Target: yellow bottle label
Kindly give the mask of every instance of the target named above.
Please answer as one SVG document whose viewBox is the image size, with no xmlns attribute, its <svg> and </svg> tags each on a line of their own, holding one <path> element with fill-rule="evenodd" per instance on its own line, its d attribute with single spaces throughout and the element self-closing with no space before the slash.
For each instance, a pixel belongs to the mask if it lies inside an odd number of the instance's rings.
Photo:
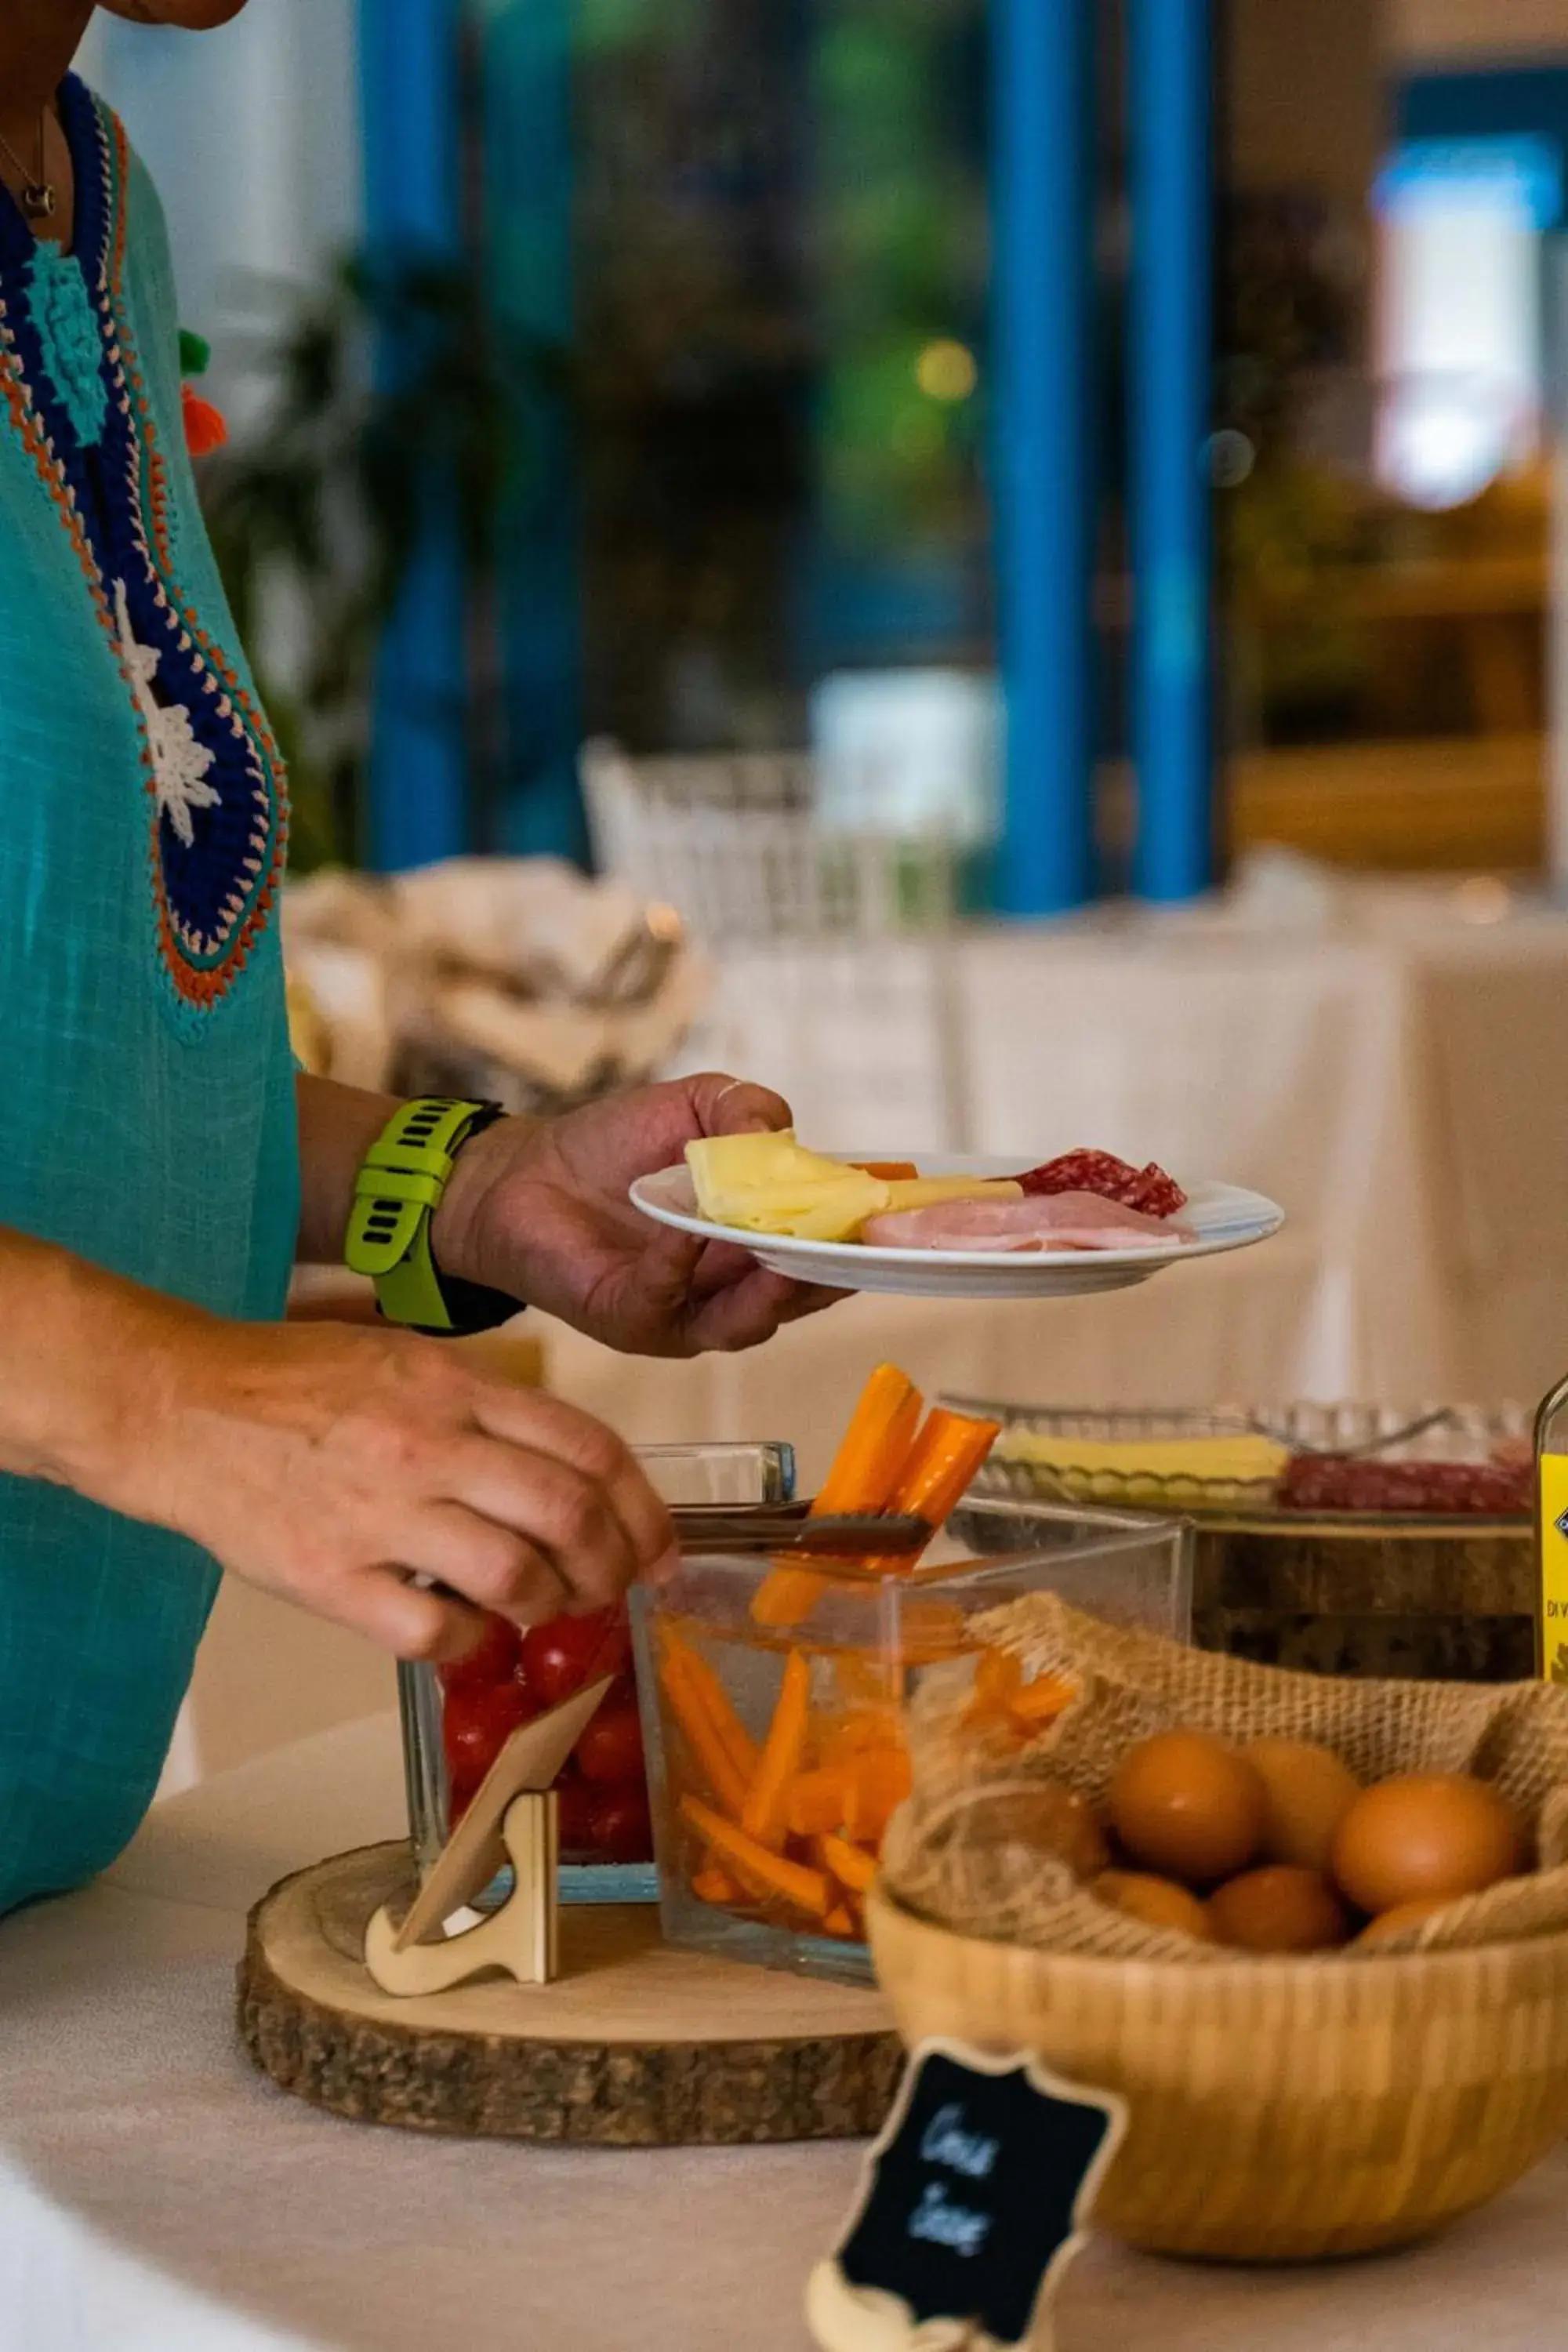
<svg viewBox="0 0 1568 2352">
<path fill-rule="evenodd" d="M 1540 1574 L 1541 1669 L 1545 1680 L 1568 1685 L 1568 1455 L 1547 1454 L 1539 1458 L 1541 1545 Z"/>
</svg>

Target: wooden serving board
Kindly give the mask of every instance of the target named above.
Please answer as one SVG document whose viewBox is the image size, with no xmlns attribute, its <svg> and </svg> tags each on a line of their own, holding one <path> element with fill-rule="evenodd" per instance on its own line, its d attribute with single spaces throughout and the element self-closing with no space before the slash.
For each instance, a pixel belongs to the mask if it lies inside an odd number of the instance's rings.
<svg viewBox="0 0 1568 2352">
<path fill-rule="evenodd" d="M 1533 1532 L 1528 1521 L 1421 1517 L 1358 1519 L 1277 1512 L 1194 1521 L 1194 1635 L 1198 1644 L 1266 1664 L 1342 1675 L 1490 1682 L 1529 1679 L 1534 1673 L 1536 1561 Z"/>
<path fill-rule="evenodd" d="M 237 1991 L 240 2037 L 257 2065 L 280 2087 L 345 2117 L 448 2134 L 621 2146 L 729 2144 L 865 2136 L 880 2127 L 896 2089 L 902 2051 L 881 1995 L 675 1949 L 662 1944 L 657 1911 L 647 1906 L 564 1906 L 561 1916 L 561 1978 L 546 1986 L 524 1986 L 490 1977 L 435 1997 L 398 1998 L 379 1991 L 362 1963 L 365 1924 L 383 1902 L 402 1910 L 416 1884 L 407 1848 L 400 1842 L 340 1854 L 280 1882 L 252 1911 Z"/>
</svg>

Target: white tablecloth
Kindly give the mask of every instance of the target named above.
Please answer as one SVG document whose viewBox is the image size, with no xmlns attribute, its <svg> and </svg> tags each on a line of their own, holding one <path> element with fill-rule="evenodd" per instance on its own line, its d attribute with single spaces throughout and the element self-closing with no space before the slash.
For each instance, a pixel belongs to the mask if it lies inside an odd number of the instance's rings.
<svg viewBox="0 0 1568 2352">
<path fill-rule="evenodd" d="M 807 2352 L 799 2301 L 810 2263 L 831 2243 L 854 2189 L 858 2151 L 845 2146 L 613 2153 L 435 2140 L 341 2122 L 288 2098 L 253 2074 L 232 2036 L 233 1976 L 247 1907 L 275 1878 L 324 1853 L 398 1832 L 401 1800 L 395 1732 L 379 1717 L 285 1749 L 164 1804 L 110 1876 L 82 1895 L 0 1922 L 0 2352 Z M 1568 2267 L 1562 2226 L 1568 2164 L 1560 2155 L 1490 2210 L 1411 2253 L 1316 2273 L 1227 2273 L 1166 2264 L 1096 2244 L 1069 2277 L 1061 2306 L 1061 2352 L 1547 2352 L 1563 2342 Z"/>
<path fill-rule="evenodd" d="M 1281 1239 L 1228 1266 L 1165 1277 L 1142 1292 L 1037 1310 L 949 1315 L 953 1354 L 1023 1394 L 1068 1402 L 1212 1403 L 1223 1397 L 1495 1398 L 1540 1394 L 1568 1360 L 1568 919 L 1526 908 L 1494 925 L 1464 919 L 1479 902 L 1447 889 L 1335 884 L 1322 903 L 1257 900 L 1161 916 L 1100 916 L 1050 928 L 981 929 L 948 940 L 731 954 L 702 1053 L 778 1086 L 811 1141 L 881 1150 L 948 1147 L 1031 1159 L 1082 1143 L 1255 1187 L 1284 1203 L 1291 1223 Z M 637 1376 L 622 1381 L 632 1410 Z"/>
</svg>

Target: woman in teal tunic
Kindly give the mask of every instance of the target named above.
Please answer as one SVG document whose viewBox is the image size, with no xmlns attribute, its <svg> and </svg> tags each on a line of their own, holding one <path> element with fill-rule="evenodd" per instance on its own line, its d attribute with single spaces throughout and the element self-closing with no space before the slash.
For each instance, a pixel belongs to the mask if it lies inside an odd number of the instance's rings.
<svg viewBox="0 0 1568 2352">
<path fill-rule="evenodd" d="M 412 1658 L 461 1654 L 489 1606 L 525 1620 L 603 1601 L 668 1560 L 668 1518 L 621 1443 L 571 1407 L 498 1382 L 412 1330 L 281 1323 L 291 1264 L 341 1259 L 357 1171 L 399 1106 L 296 1074 L 289 1051 L 275 913 L 287 836 L 284 779 L 205 539 L 182 433 L 176 305 L 157 195 L 113 115 L 67 70 L 92 12 L 87 0 L 8 0 L 0 16 L 0 970 L 5 1103 L 0 1176 L 0 1909 L 79 1883 L 120 1851 L 152 1796 L 221 1565 Z M 535 1304 L 627 1350 L 675 1354 L 752 1344 L 822 1300 L 736 1259 L 658 1234 L 626 1205 L 626 1185 L 703 1133 L 783 1124 L 786 1108 L 763 1090 L 713 1076 L 633 1094 L 549 1124 L 476 1116 L 427 1220 L 434 1278 L 474 1321 L 476 1291 Z M 196 28 L 232 17 L 243 0 L 116 0 L 117 14 Z"/>
</svg>

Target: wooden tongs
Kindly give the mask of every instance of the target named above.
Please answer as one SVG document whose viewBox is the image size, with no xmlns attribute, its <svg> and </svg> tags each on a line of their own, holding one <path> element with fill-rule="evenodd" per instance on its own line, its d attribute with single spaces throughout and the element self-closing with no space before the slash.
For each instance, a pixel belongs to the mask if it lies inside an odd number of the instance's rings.
<svg viewBox="0 0 1568 2352">
<path fill-rule="evenodd" d="M 812 1516 L 809 1501 L 790 1504 L 749 1506 L 710 1505 L 674 1507 L 671 1513 L 681 1550 L 772 1553 L 789 1551 L 843 1558 L 899 1557 L 921 1551 L 931 1541 L 934 1529 L 920 1517 L 868 1514 Z"/>
</svg>

